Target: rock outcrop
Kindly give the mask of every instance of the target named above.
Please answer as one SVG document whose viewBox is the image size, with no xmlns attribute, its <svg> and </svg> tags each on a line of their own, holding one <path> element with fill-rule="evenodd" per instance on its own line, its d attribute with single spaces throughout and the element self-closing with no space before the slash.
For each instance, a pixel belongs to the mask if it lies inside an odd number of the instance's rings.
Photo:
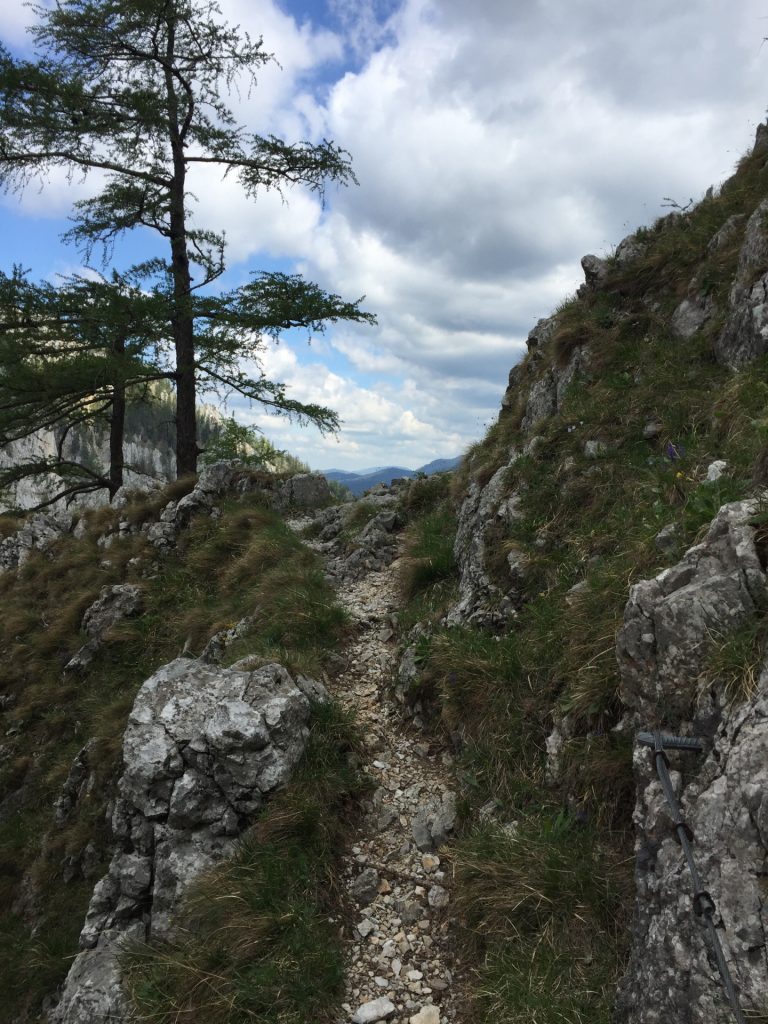
<svg viewBox="0 0 768 1024">
<path fill-rule="evenodd" d="M 748 699 L 729 703 L 716 679 L 702 688 L 702 673 L 713 645 L 765 611 L 768 589 L 763 554 L 755 544 L 756 529 L 749 523 L 756 504 L 748 501 L 723 507 L 702 543 L 688 551 L 676 566 L 632 588 L 618 642 L 623 700 L 628 710 L 622 727 L 631 730 L 659 727 L 668 732 L 696 735 L 705 741 L 705 754 L 672 755 L 672 776 L 686 820 L 694 833 L 694 856 L 704 885 L 714 898 L 718 912 L 715 922 L 745 1010 L 764 1007 L 768 964 L 766 933 L 768 918 L 764 881 L 768 863 L 768 664 L 762 665 L 755 693 Z M 728 1017 L 724 995 L 703 922 L 693 913 L 690 882 L 648 748 L 639 746 L 635 752 L 637 799 L 635 810 L 637 895 L 630 962 L 620 990 L 615 1019 L 622 1024 L 660 1024 L 671 1019 L 686 1024 L 707 1024 Z"/>
<path fill-rule="evenodd" d="M 715 350 L 719 361 L 733 369 L 739 369 L 768 351 L 768 243 L 768 200 L 764 200 L 757 207 L 747 222 L 734 281 L 729 294 L 729 308 L 726 323 L 716 342 Z"/>
<path fill-rule="evenodd" d="M 457 602 L 445 617 L 448 625 L 470 624 L 495 627 L 503 625 L 513 616 L 520 599 L 510 580 L 510 587 L 506 590 L 493 581 L 487 567 L 488 545 L 496 524 L 510 525 L 517 515 L 517 495 L 509 493 L 508 475 L 519 455 L 512 452 L 509 462 L 499 469 L 484 487 L 476 480 L 471 481 L 459 512 L 454 552 L 459 568 L 459 590 Z"/>
<path fill-rule="evenodd" d="M 102 588 L 99 598 L 85 611 L 81 626 L 88 639 L 64 667 L 66 672 L 86 668 L 103 643 L 109 629 L 124 619 L 137 614 L 142 610 L 143 602 L 140 588 L 133 584 L 126 583 Z"/>
<path fill-rule="evenodd" d="M 44 550 L 63 536 L 71 531 L 74 519 L 70 513 L 62 512 L 44 513 L 40 512 L 28 516 L 19 530 L 0 542 L 0 572 L 22 565 L 33 550 Z"/>
<path fill-rule="evenodd" d="M 316 549 L 326 555 L 328 575 L 338 581 L 353 581 L 362 579 L 370 572 L 380 570 L 391 564 L 398 556 L 398 535 L 405 523 L 398 509 L 400 491 L 408 486 L 408 480 L 389 485 L 379 484 L 355 502 L 332 506 L 320 512 L 314 520 L 317 531 Z M 361 506 L 370 508 L 372 515 L 359 526 L 358 518 Z"/>
<path fill-rule="evenodd" d="M 198 875 L 232 853 L 237 838 L 272 792 L 285 784 L 305 747 L 312 701 L 326 699 L 322 685 L 300 676 L 293 677 L 277 663 L 251 670 L 246 662 L 224 669 L 181 657 L 160 669 L 140 687 L 123 740 L 124 766 L 112 815 L 112 827 L 117 846 L 108 874 L 95 887 L 81 935 L 81 952 L 72 966 L 59 1004 L 52 1018 L 58 1024 L 99 1024 L 126 1019 L 116 956 L 126 939 L 169 938 L 182 893 Z"/>
</svg>

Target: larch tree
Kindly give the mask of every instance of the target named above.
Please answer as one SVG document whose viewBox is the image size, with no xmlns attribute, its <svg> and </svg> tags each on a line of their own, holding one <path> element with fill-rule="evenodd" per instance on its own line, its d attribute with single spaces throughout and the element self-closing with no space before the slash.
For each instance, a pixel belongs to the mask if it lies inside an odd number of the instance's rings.
<svg viewBox="0 0 768 1024">
<path fill-rule="evenodd" d="M 88 253 L 100 245 L 107 259 L 121 233 L 142 227 L 156 231 L 167 247 L 167 260 L 149 262 L 148 270 L 164 278 L 174 362 L 177 474 L 195 472 L 199 452 L 196 434 L 196 386 L 202 349 L 211 370 L 219 357 L 210 347 L 223 337 L 230 384 L 236 380 L 240 393 L 331 430 L 339 423 L 332 410 L 288 400 L 281 385 L 236 370 L 232 346 L 238 326 L 225 314 L 204 323 L 205 341 L 198 338 L 195 297 L 223 272 L 225 241 L 221 233 L 192 225 L 189 175 L 197 167 L 212 165 L 237 178 L 245 193 L 254 199 L 260 190 L 285 190 L 299 185 L 321 195 L 329 181 L 343 185 L 355 182 L 349 154 L 332 141 L 288 143 L 272 135 L 257 135 L 238 123 L 225 98 L 232 88 L 250 89 L 258 71 L 273 59 L 260 41 L 221 21 L 221 9 L 211 0 L 57 0 L 52 7 L 32 7 L 40 21 L 30 30 L 37 47 L 37 60 L 20 60 L 0 46 L 0 180 L 8 189 L 21 190 L 35 179 L 44 181 L 51 168 L 64 168 L 71 174 L 99 172 L 100 192 L 75 204 L 73 226 L 64 237 Z M 358 307 L 316 290 L 314 309 L 307 314 L 308 284 L 298 277 L 265 274 L 228 307 L 246 314 L 242 327 L 249 331 L 272 293 L 280 293 L 280 324 L 322 324 L 326 319 L 373 320 Z"/>
<path fill-rule="evenodd" d="M 169 378 L 173 372 L 164 367 L 161 339 L 165 308 L 158 298 L 114 274 L 112 278 L 71 275 L 55 285 L 49 282 L 34 283 L 17 267 L 10 275 L 0 272 L 0 446 L 27 441 L 26 455 L 0 471 L 0 488 L 7 488 L 31 477 L 50 476 L 59 480 L 50 499 L 40 504 L 106 488 L 111 498 L 124 483 L 124 440 L 127 403 L 150 400 L 152 383 Z M 108 469 L 74 456 L 72 441 L 92 427 L 97 436 L 107 432 L 109 447 Z M 54 438 L 53 452 L 38 451 L 34 441 L 48 433 Z"/>
</svg>

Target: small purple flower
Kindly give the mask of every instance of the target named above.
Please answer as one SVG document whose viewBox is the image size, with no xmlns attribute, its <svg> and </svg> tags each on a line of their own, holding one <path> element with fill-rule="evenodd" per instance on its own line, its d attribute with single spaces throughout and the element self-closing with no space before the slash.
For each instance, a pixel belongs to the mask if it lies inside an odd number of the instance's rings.
<svg viewBox="0 0 768 1024">
<path fill-rule="evenodd" d="M 671 442 L 667 442 L 666 451 L 667 456 L 671 461 L 675 461 L 681 459 L 685 456 L 685 450 L 684 446 Z"/>
</svg>

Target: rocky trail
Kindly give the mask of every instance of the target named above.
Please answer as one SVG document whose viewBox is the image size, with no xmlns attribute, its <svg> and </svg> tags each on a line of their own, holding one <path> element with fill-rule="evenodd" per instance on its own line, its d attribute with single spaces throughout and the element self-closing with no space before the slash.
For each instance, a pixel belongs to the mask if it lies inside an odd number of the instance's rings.
<svg viewBox="0 0 768 1024">
<path fill-rule="evenodd" d="M 384 1020 L 397 1024 L 449 1024 L 460 1021 L 459 974 L 453 941 L 450 867 L 439 852 L 455 825 L 456 805 L 450 753 L 406 723 L 390 688 L 397 655 L 395 632 L 398 605 L 397 562 L 351 583 L 330 559 L 329 574 L 344 581 L 338 587 L 340 600 L 360 628 L 344 654 L 347 665 L 329 689 L 342 706 L 353 708 L 362 730 L 369 759 L 364 769 L 378 782 L 360 825 L 345 854 L 343 872 L 353 916 L 346 929 L 346 997 L 338 1024 L 369 1024 Z"/>
</svg>

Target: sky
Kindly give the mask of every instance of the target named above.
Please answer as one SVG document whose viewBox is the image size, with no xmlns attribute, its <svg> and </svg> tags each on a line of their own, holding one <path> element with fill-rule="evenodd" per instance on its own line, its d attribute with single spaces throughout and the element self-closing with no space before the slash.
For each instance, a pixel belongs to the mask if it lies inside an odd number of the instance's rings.
<svg viewBox="0 0 768 1024">
<path fill-rule="evenodd" d="M 665 213 L 665 200 L 686 204 L 727 178 L 751 143 L 768 101 L 768 6 L 757 0 L 621 0 L 316 0 L 219 0 L 224 18 L 256 36 L 279 61 L 260 70 L 256 89 L 230 99 L 239 120 L 253 131 L 294 141 L 332 139 L 351 153 L 359 187 L 330 188 L 323 203 L 303 191 L 244 197 L 237 182 L 208 169 L 193 178 L 195 225 L 226 231 L 228 270 L 222 285 L 239 285 L 255 270 L 295 271 L 350 300 L 365 295 L 363 307 L 377 314 L 378 326 L 337 325 L 320 336 L 294 335 L 264 349 L 266 375 L 286 383 L 291 397 L 333 407 L 343 420 L 339 435 L 326 437 L 230 399 L 226 409 L 314 467 L 356 469 L 392 464 L 413 468 L 439 457 L 459 455 L 495 420 L 509 370 L 522 356 L 528 331 L 583 281 L 579 260 L 584 253 L 608 254 L 627 233 Z M 22 262 L 39 279 L 82 267 L 82 254 L 60 242 L 73 201 L 93 193 L 94 183 L 57 175 L 17 196 L 0 196 L 0 269 Z M 16 53 L 32 53 L 24 28 L 33 16 L 20 0 L 1 0 L 0 39 Z M 148 234 L 134 234 L 115 256 L 130 263 L 158 245 Z"/>
</svg>

